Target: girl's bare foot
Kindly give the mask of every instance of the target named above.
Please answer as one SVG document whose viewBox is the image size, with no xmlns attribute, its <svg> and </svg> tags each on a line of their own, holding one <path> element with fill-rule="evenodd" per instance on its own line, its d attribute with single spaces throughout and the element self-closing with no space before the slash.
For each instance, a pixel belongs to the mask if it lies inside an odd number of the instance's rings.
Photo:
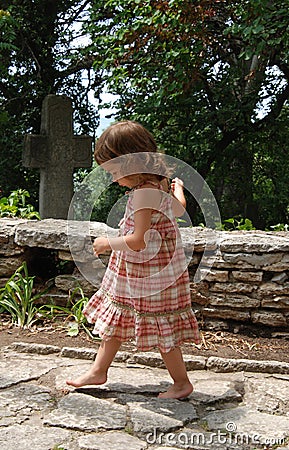
<svg viewBox="0 0 289 450">
<path fill-rule="evenodd" d="M 107 380 L 107 374 L 105 373 L 99 373 L 95 372 L 89 371 L 74 380 L 67 380 L 65 384 L 78 388 L 88 385 L 97 385 L 104 384 Z"/>
<path fill-rule="evenodd" d="M 182 385 L 176 383 L 171 386 L 167 391 L 159 394 L 158 397 L 164 399 L 180 399 L 188 397 L 193 391 L 193 387 L 191 383 L 187 382 L 188 383 L 180 384 Z"/>
</svg>

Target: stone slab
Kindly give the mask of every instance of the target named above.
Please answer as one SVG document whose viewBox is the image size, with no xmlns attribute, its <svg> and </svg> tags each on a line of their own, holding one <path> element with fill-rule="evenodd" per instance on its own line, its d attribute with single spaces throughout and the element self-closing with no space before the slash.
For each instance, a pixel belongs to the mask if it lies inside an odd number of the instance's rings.
<svg viewBox="0 0 289 450">
<path fill-rule="evenodd" d="M 259 287 L 258 291 L 261 296 L 281 295 L 289 295 L 289 282 L 285 282 L 281 284 L 276 283 L 272 282 L 268 282 L 263 284 Z"/>
<path fill-rule="evenodd" d="M 262 280 L 263 276 L 263 272 L 261 271 L 234 271 L 233 269 L 232 274 L 233 277 L 236 281 L 260 283 Z"/>
<path fill-rule="evenodd" d="M 188 402 L 181 402 L 178 400 L 156 399 L 141 398 L 140 396 L 135 396 L 135 398 L 129 397 L 134 401 L 128 401 L 127 404 L 129 408 L 129 416 L 135 433 L 142 435 L 151 432 L 154 428 L 160 431 L 168 432 L 178 427 L 182 427 L 186 423 L 194 421 L 198 419 L 198 416 L 196 410 L 192 404 Z"/>
<path fill-rule="evenodd" d="M 3 277 L 8 277 L 12 276 L 17 269 L 22 265 L 25 260 L 25 256 L 23 254 L 19 255 L 18 255 L 6 257 L 0 257 L 0 276 Z"/>
<path fill-rule="evenodd" d="M 207 358 L 203 356 L 189 355 L 185 355 L 184 353 L 183 358 L 185 362 L 187 371 L 204 370 L 206 366 L 207 362 Z"/>
<path fill-rule="evenodd" d="M 260 305 L 260 300 L 246 295 L 241 295 L 238 293 L 233 294 L 224 292 L 225 293 L 220 292 L 217 296 L 213 294 L 209 296 L 209 305 L 216 306 L 223 306 L 235 308 L 258 308 Z"/>
<path fill-rule="evenodd" d="M 29 354 L 29 361 L 23 357 L 18 354 L 18 358 L 10 358 L 6 360 L 1 361 L 0 370 L 0 388 L 6 388 L 18 383 L 23 382 L 34 380 L 54 369 L 58 367 L 56 362 L 51 360 L 43 359 L 39 356 L 34 359 Z"/>
<path fill-rule="evenodd" d="M 270 252 L 289 251 L 289 233 L 282 235 L 272 232 L 264 232 L 259 230 L 257 231 L 242 231 L 222 232 L 220 240 L 220 250 L 227 252 L 236 252 L 252 253 L 259 252 L 265 253 Z"/>
<path fill-rule="evenodd" d="M 63 347 L 60 353 L 61 357 L 80 359 L 84 359 L 93 360 L 97 354 L 97 350 L 99 346 L 100 340 L 96 340 L 95 344 L 95 348 L 77 347 Z M 136 362 L 133 357 L 131 360 L 131 353 L 123 351 L 119 351 L 116 355 L 114 359 L 114 362 L 124 362 L 129 360 L 133 362 Z"/>
<path fill-rule="evenodd" d="M 231 359 L 221 358 L 212 356 L 207 359 L 207 369 L 217 372 L 229 372 L 240 371 L 253 372 L 274 373 L 289 374 L 289 363 L 276 361 L 248 360 L 250 359 Z"/>
<path fill-rule="evenodd" d="M 239 407 L 226 410 L 212 412 L 207 415 L 203 419 L 207 426 L 211 430 L 224 430 L 235 435 L 239 434 L 242 438 L 248 438 L 252 444 L 263 445 L 270 441 L 276 444 L 281 443 L 289 436 L 289 417 L 269 414 L 259 412 L 254 409 L 247 406 L 239 406 Z"/>
<path fill-rule="evenodd" d="M 284 254 L 280 252 L 276 253 L 267 253 L 265 258 L 263 253 L 257 254 L 259 253 L 228 253 L 224 252 L 216 258 L 213 262 L 213 266 L 219 268 L 224 268 L 247 269 L 257 269 L 270 270 L 273 264 L 279 265 L 283 258 Z"/>
<path fill-rule="evenodd" d="M 222 270 L 217 270 L 211 269 L 208 271 L 204 271 L 204 269 L 201 269 L 200 271 L 201 279 L 211 282 L 223 282 L 223 283 L 228 281 L 229 273 L 229 272 L 227 269 L 226 271 Z M 204 276 L 202 276 L 202 273 L 204 273 Z"/>
<path fill-rule="evenodd" d="M 0 427 L 12 425 L 17 423 L 21 423 L 29 419 L 32 413 L 36 411 L 43 411 L 52 408 L 52 399 L 49 388 L 25 383 L 11 388 L 0 391 Z"/>
<path fill-rule="evenodd" d="M 4 450 L 14 450 L 17 446 L 23 450 L 45 450 L 58 449 L 77 450 L 78 448 L 73 442 L 74 440 L 73 435 L 70 431 L 59 428 L 49 428 L 38 425 L 14 425 L 0 428 L 0 448 Z"/>
<path fill-rule="evenodd" d="M 61 349 L 60 347 L 52 345 L 42 344 L 31 343 L 19 342 L 14 342 L 11 346 L 14 350 L 18 352 L 40 354 L 45 355 L 57 353 L 60 353 Z"/>
<path fill-rule="evenodd" d="M 60 219 L 44 219 L 40 221 L 28 221 L 17 226 L 15 236 L 15 243 L 21 246 L 49 248 L 50 249 L 79 253 L 88 251 L 92 255 L 92 239 L 99 236 L 105 236 L 109 235 L 116 236 L 117 230 L 110 228 L 105 223 L 82 221 L 71 221 Z"/>
<path fill-rule="evenodd" d="M 284 309 L 289 310 L 289 296 L 284 296 L 280 295 L 282 296 L 271 296 L 267 298 L 263 298 L 263 299 L 261 302 L 261 306 L 265 308 L 269 308 Z"/>
<path fill-rule="evenodd" d="M 24 249 L 14 243 L 14 238 L 17 227 L 21 224 L 27 223 L 27 220 L 23 219 L 9 218 L 0 218 L 0 255 L 8 256 L 12 256 L 23 253 Z"/>
<path fill-rule="evenodd" d="M 84 450 L 110 450 L 114 449 L 121 450 L 144 450 L 147 448 L 147 444 L 142 440 L 127 433 L 119 431 L 111 431 L 104 433 L 99 433 L 96 435 L 82 436 L 78 441 L 79 445 L 79 449 Z"/>
<path fill-rule="evenodd" d="M 69 251 L 69 246 L 67 234 L 67 221 L 60 219 L 46 219 L 39 221 L 31 221 L 18 225 L 15 235 L 15 241 L 19 246 L 38 247 L 49 248 L 57 250 L 65 250 Z M 80 243 L 80 249 L 84 246 Z"/>
<path fill-rule="evenodd" d="M 288 270 L 289 261 L 289 257 L 288 253 L 284 253 L 286 254 L 282 254 L 282 256 L 280 260 L 269 265 L 265 265 L 267 266 L 263 268 L 265 269 L 263 270 L 267 271 L 280 272 Z"/>
<path fill-rule="evenodd" d="M 281 284 L 288 280 L 288 276 L 286 272 L 282 272 L 272 277 L 271 281 L 276 283 Z M 289 258 L 288 260 L 288 266 L 289 264 Z"/>
<path fill-rule="evenodd" d="M 94 360 L 97 353 L 97 349 L 89 348 L 79 348 L 67 347 L 63 347 L 61 350 L 61 355 L 62 357 L 75 358 Z"/>
<path fill-rule="evenodd" d="M 196 252 L 213 251 L 217 250 L 219 246 L 219 242 L 221 238 L 221 232 L 207 228 L 197 227 L 193 227 L 189 228 L 185 227 L 181 227 L 180 230 L 182 240 L 185 252 L 189 253 Z"/>
<path fill-rule="evenodd" d="M 144 364 L 142 365 L 154 367 L 165 368 L 165 365 L 159 353 L 149 352 L 136 352 L 135 354 L 131 355 L 127 361 L 129 363 Z M 184 361 L 185 361 L 187 370 L 204 370 L 206 365 L 207 358 L 202 356 L 190 355 L 183 355 Z"/>
<path fill-rule="evenodd" d="M 257 287 L 257 286 L 247 283 L 218 283 L 216 282 L 210 286 L 210 291 L 215 292 L 224 292 L 229 293 L 244 294 L 251 293 L 258 288 Z"/>
<path fill-rule="evenodd" d="M 231 319 L 239 321 L 248 321 L 250 318 L 250 313 L 247 311 L 234 310 L 233 308 L 229 309 L 228 308 L 216 307 L 205 307 L 202 309 L 202 313 L 205 318 L 209 317 L 210 318 L 215 318 L 219 319 L 222 318 L 227 320 Z"/>
<path fill-rule="evenodd" d="M 10 279 L 11 278 L 2 278 L 1 276 L 0 281 L 0 288 L 4 287 L 6 284 Z"/>
<path fill-rule="evenodd" d="M 208 405 L 216 403 L 221 403 L 238 402 L 242 401 L 242 395 L 235 388 L 235 382 L 228 380 L 221 380 L 216 377 L 215 379 L 211 379 L 211 383 L 208 383 L 208 379 L 198 380 L 194 381 L 194 391 L 191 395 L 191 401 L 198 404 L 202 403 Z"/>
<path fill-rule="evenodd" d="M 253 323 L 264 324 L 262 325 L 277 327 L 284 327 L 287 325 L 287 321 L 286 316 L 279 312 L 261 310 L 259 311 L 253 311 L 251 314 L 251 318 Z"/>
<path fill-rule="evenodd" d="M 75 290 L 75 289 L 80 288 L 84 291 L 86 295 L 88 295 L 92 294 L 95 290 L 94 286 L 93 286 L 83 277 L 79 274 L 77 276 L 73 275 L 58 275 L 55 279 L 55 286 L 61 291 L 67 292 Z M 103 277 L 104 273 L 102 273 Z"/>
<path fill-rule="evenodd" d="M 259 411 L 271 414 L 273 413 L 277 415 L 286 415 L 289 410 L 289 376 L 284 379 L 273 376 L 266 375 L 263 377 L 258 376 L 252 375 L 246 378 L 245 389 L 244 402 L 249 405 L 255 408 Z"/>
<path fill-rule="evenodd" d="M 44 417 L 43 423 L 46 425 L 53 426 L 81 431 L 89 431 L 94 432 L 102 430 L 119 429 L 125 428 L 127 422 L 126 411 L 126 407 L 112 402 L 97 398 L 85 394 L 73 392 L 60 400 L 56 409 Z"/>
</svg>

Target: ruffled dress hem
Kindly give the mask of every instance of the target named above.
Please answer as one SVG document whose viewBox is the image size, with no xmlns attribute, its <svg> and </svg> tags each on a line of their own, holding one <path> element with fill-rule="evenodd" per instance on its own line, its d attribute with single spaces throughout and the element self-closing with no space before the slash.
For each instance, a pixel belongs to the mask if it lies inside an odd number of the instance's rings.
<svg viewBox="0 0 289 450">
<path fill-rule="evenodd" d="M 100 289 L 92 298 L 85 308 L 83 312 L 89 323 L 94 323 L 93 334 L 96 334 L 105 341 L 114 338 L 122 342 L 133 342 L 138 350 L 147 351 L 158 349 L 162 352 L 166 353 L 186 342 L 200 343 L 199 331 L 197 321 L 193 312 L 190 306 L 180 309 L 169 311 L 163 311 L 152 313 L 146 312 L 142 313 L 127 305 L 124 305 L 114 299 L 106 292 Z"/>
</svg>

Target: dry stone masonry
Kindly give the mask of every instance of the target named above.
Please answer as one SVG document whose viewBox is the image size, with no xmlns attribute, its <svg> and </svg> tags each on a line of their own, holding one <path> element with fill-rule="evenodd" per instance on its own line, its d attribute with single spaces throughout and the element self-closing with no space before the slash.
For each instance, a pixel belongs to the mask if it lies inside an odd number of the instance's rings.
<svg viewBox="0 0 289 450">
<path fill-rule="evenodd" d="M 192 303 L 202 327 L 208 329 L 227 329 L 231 327 L 254 326 L 266 327 L 278 334 L 288 333 L 289 317 L 289 232 L 242 231 L 234 232 L 215 231 L 201 228 L 182 228 L 181 232 L 185 253 L 193 255 L 189 264 L 189 270 L 191 281 Z M 23 262 L 27 261 L 31 275 L 36 275 L 36 279 L 47 280 L 54 274 L 55 285 L 45 299 L 45 302 L 66 303 L 70 289 L 80 285 L 87 296 L 91 295 L 101 281 L 105 269 L 103 264 L 93 258 L 91 247 L 92 239 L 100 235 L 115 234 L 116 230 L 111 229 L 104 224 L 95 222 L 89 224 L 89 236 L 77 239 L 77 231 L 74 241 L 73 258 L 70 251 L 67 221 L 58 219 L 47 219 L 40 221 L 33 221 L 5 218 L 0 220 L 0 285 L 4 285 L 7 280 Z M 95 286 L 82 276 L 84 268 L 94 274 Z M 62 275 L 55 268 L 66 264 L 70 272 Z M 102 260 L 107 262 L 108 254 Z"/>
</svg>

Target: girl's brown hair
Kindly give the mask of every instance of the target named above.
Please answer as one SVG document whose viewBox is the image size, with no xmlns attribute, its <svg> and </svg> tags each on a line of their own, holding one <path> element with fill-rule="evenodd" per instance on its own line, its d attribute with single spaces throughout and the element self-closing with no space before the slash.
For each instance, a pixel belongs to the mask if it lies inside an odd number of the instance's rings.
<svg viewBox="0 0 289 450">
<path fill-rule="evenodd" d="M 96 143 L 94 155 L 97 163 L 102 164 L 116 157 L 131 153 L 144 152 L 157 152 L 157 145 L 151 133 L 138 123 L 133 121 L 122 121 L 111 125 L 101 135 Z"/>
<path fill-rule="evenodd" d="M 134 167 L 140 181 L 150 180 L 154 179 L 161 180 L 169 177 L 169 172 L 164 160 L 164 156 L 157 152 L 157 145 L 151 133 L 139 123 L 132 121 L 122 121 L 111 125 L 101 135 L 96 143 L 94 155 L 97 163 L 105 167 L 108 162 L 120 156 L 132 154 L 132 158 L 126 158 L 125 163 L 126 167 L 125 171 L 127 172 L 129 167 Z M 135 153 L 141 153 L 138 157 Z"/>
</svg>

